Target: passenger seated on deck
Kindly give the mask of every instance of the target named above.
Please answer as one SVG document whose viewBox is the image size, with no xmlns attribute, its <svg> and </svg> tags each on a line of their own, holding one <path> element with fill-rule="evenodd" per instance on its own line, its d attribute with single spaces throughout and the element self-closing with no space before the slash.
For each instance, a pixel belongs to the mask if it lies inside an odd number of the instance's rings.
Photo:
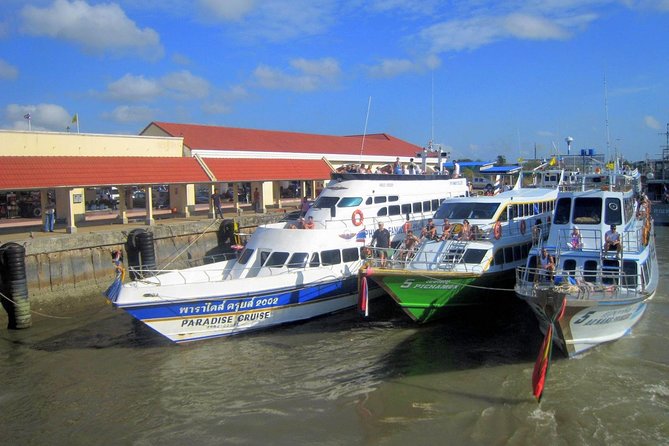
<svg viewBox="0 0 669 446">
<path fill-rule="evenodd" d="M 451 236 L 452 226 L 449 221 L 448 218 L 444 218 L 442 229 L 442 234 L 439 240 L 446 240 Z"/>
<path fill-rule="evenodd" d="M 432 218 L 429 218 L 426 226 L 425 226 L 427 237 L 428 239 L 433 240 L 437 239 L 436 231 L 436 227 L 434 223 Z"/>
<path fill-rule="evenodd" d="M 621 254 L 622 248 L 620 241 L 620 234 L 616 230 L 616 225 L 612 224 L 609 231 L 606 232 L 605 237 L 605 244 L 604 249 L 605 251 L 616 250 L 617 254 Z"/>
<path fill-rule="evenodd" d="M 468 241 L 472 239 L 472 229 L 470 224 L 468 220 L 466 218 L 463 222 L 462 226 L 462 230 L 460 232 L 460 240 L 463 241 Z"/>
<path fill-rule="evenodd" d="M 314 221 L 312 216 L 309 216 L 307 220 L 304 224 L 304 229 L 314 229 L 315 225 Z"/>
<path fill-rule="evenodd" d="M 576 226 L 574 226 L 571 233 L 571 239 L 569 243 L 568 244 L 570 248 L 574 250 L 578 250 L 582 249 L 583 246 L 582 239 L 579 228 Z"/>
<path fill-rule="evenodd" d="M 414 235 L 412 230 L 408 230 L 405 238 L 404 243 L 403 249 L 401 253 L 401 260 L 404 261 L 410 259 L 414 251 L 420 240 Z"/>
</svg>

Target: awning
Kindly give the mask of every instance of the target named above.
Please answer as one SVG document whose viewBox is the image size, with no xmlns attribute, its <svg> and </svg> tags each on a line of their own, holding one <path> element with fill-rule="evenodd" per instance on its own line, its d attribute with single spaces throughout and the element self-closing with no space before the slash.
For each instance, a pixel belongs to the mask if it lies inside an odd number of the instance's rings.
<svg viewBox="0 0 669 446">
<path fill-rule="evenodd" d="M 137 185 L 211 183 L 211 180 L 205 171 L 194 158 L 169 157 L 130 157 L 24 156 L 0 156 L 0 190 L 19 190 L 62 187 L 88 187 L 112 185 Z"/>
<path fill-rule="evenodd" d="M 300 180 L 312 180 L 329 179 L 332 172 L 331 166 L 324 160 L 262 159 L 201 158 L 219 182 L 234 182 Z"/>
</svg>

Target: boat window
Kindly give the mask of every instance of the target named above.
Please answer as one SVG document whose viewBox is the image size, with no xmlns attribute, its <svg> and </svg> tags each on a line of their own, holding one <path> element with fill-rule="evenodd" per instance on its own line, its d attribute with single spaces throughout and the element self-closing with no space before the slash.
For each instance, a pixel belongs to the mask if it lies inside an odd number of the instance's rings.
<svg viewBox="0 0 669 446">
<path fill-rule="evenodd" d="M 431 209 L 431 201 L 427 200 L 429 201 L 423 201 L 423 212 L 429 212 Z"/>
<path fill-rule="evenodd" d="M 452 202 L 446 201 L 437 211 L 434 218 L 438 220 L 442 220 L 445 218 L 458 220 L 465 219 L 483 219 L 488 220 L 492 219 L 499 206 L 499 203 L 478 203 L 469 201 L 467 202 Z"/>
<path fill-rule="evenodd" d="M 507 247 L 505 248 L 504 249 L 504 253 L 505 261 L 506 263 L 510 263 L 513 262 L 513 251 L 512 247 Z"/>
<path fill-rule="evenodd" d="M 342 256 L 343 262 L 350 262 L 359 260 L 359 249 L 357 248 L 347 248 L 342 250 Z"/>
<path fill-rule="evenodd" d="M 554 219 L 554 224 L 569 224 L 570 218 L 571 198 L 560 198 L 557 202 Z"/>
<path fill-rule="evenodd" d="M 483 259 L 487 251 L 488 250 L 482 249 L 467 249 L 463 256 L 463 262 L 466 263 L 479 264 Z"/>
<path fill-rule="evenodd" d="M 335 206 L 339 199 L 338 197 L 320 196 L 322 197 L 317 198 L 312 207 L 314 208 L 321 209 L 327 209 L 331 208 Z"/>
<path fill-rule="evenodd" d="M 302 268 L 306 267 L 308 257 L 308 253 L 293 253 L 287 265 L 288 268 Z"/>
<path fill-rule="evenodd" d="M 619 264 L 618 260 L 614 260 L 604 259 L 602 262 L 602 283 L 609 285 L 617 283 L 617 280 L 619 276 Z"/>
<path fill-rule="evenodd" d="M 341 198 L 337 205 L 337 207 L 354 207 L 359 206 L 362 202 L 362 198 L 360 197 L 344 197 L 342 198 Z"/>
<path fill-rule="evenodd" d="M 596 282 L 597 268 L 598 266 L 596 261 L 592 260 L 589 260 L 584 263 L 583 277 L 585 281 L 593 283 Z"/>
<path fill-rule="evenodd" d="M 385 203 L 387 200 L 386 196 L 375 196 L 374 199 L 374 203 L 376 204 L 381 203 Z"/>
<path fill-rule="evenodd" d="M 270 251 L 261 251 L 260 254 L 260 266 L 265 265 L 270 254 Z"/>
<path fill-rule="evenodd" d="M 645 262 L 641 265 L 643 281 L 644 284 L 648 284 L 650 279 L 649 273 L 650 275 L 648 264 L 649 263 Z"/>
<path fill-rule="evenodd" d="M 372 197 L 368 197 L 365 202 L 366 205 L 370 205 L 374 202 L 373 201 Z"/>
<path fill-rule="evenodd" d="M 508 221 L 507 214 L 508 211 L 506 210 L 509 209 L 505 207 L 499 215 L 498 221 L 499 220 L 500 222 L 504 222 Z"/>
<path fill-rule="evenodd" d="M 313 253 L 310 260 L 309 265 L 309 267 L 319 267 L 320 265 L 320 260 L 319 253 Z"/>
<path fill-rule="evenodd" d="M 577 224 L 601 224 L 601 217 L 602 199 L 599 197 L 577 197 L 574 201 L 574 207 L 573 222 Z"/>
<path fill-rule="evenodd" d="M 381 208 L 380 208 L 377 213 L 377 216 L 386 216 L 388 213 L 388 209 L 385 207 Z"/>
<path fill-rule="evenodd" d="M 412 208 L 413 206 L 413 212 L 416 213 L 421 213 L 422 211 L 422 203 L 418 202 L 419 203 L 413 203 Z"/>
<path fill-rule="evenodd" d="M 244 249 L 238 261 L 239 264 L 245 265 L 248 261 L 252 255 L 254 251 L 253 249 Z"/>
<path fill-rule="evenodd" d="M 528 255 L 531 248 L 531 243 L 527 243 L 521 246 L 521 254 L 522 258 L 526 258 Z"/>
<path fill-rule="evenodd" d="M 438 209 L 440 205 L 440 200 L 438 199 L 434 199 L 430 201 L 432 202 L 431 203 L 432 209 Z"/>
<path fill-rule="evenodd" d="M 609 225 L 613 224 L 620 225 L 622 224 L 622 210 L 619 198 L 610 197 L 605 199 L 605 224 Z"/>
<path fill-rule="evenodd" d="M 623 273 L 624 275 L 621 286 L 632 287 L 637 287 L 637 276 L 638 272 L 637 269 L 637 265 L 635 261 L 623 261 Z"/>
<path fill-rule="evenodd" d="M 388 207 L 388 214 L 392 216 L 395 215 L 399 215 L 401 214 L 399 205 L 392 205 Z"/>
<path fill-rule="evenodd" d="M 573 277 L 576 266 L 576 261 L 573 259 L 568 259 L 564 261 L 563 266 L 563 270 L 566 272 L 571 276 Z"/>
<path fill-rule="evenodd" d="M 521 247 L 520 245 L 516 245 L 513 247 L 513 251 L 514 261 L 522 260 Z"/>
<path fill-rule="evenodd" d="M 280 252 L 276 251 L 271 253 L 267 261 L 264 266 L 277 268 L 283 266 L 288 258 L 289 254 L 288 252 Z"/>
<path fill-rule="evenodd" d="M 401 213 L 404 214 L 409 214 L 412 212 L 411 208 L 412 210 L 411 204 L 404 204 L 402 205 L 401 206 Z"/>
<path fill-rule="evenodd" d="M 504 262 L 504 254 L 503 249 L 498 249 L 494 254 L 494 264 L 498 265 L 502 265 Z"/>
<path fill-rule="evenodd" d="M 341 263 L 341 251 L 338 249 L 329 250 L 323 251 L 321 253 L 322 265 L 335 265 Z"/>
<path fill-rule="evenodd" d="M 388 199 L 389 202 L 394 202 L 399 200 L 399 197 L 397 196 L 389 196 Z"/>
</svg>

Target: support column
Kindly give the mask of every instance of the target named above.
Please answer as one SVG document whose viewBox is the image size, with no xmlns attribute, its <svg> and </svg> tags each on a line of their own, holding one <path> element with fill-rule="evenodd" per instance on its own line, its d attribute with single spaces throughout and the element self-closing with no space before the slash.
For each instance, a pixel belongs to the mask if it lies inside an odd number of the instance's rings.
<svg viewBox="0 0 669 446">
<path fill-rule="evenodd" d="M 155 225 L 155 221 L 153 213 L 152 194 L 152 187 L 148 186 L 146 188 L 145 197 L 146 201 L 145 205 L 146 211 L 146 215 L 145 224 L 150 226 Z"/>
<path fill-rule="evenodd" d="M 75 215 L 74 211 L 73 202 L 74 190 L 70 187 L 67 191 L 67 197 L 68 197 L 66 205 L 66 211 L 67 219 L 66 228 L 66 232 L 71 234 L 77 232 L 77 229 L 75 221 Z"/>
<path fill-rule="evenodd" d="M 126 200 L 126 186 L 118 186 L 119 195 L 118 206 L 118 219 L 124 224 L 128 224 L 128 216 Z"/>
</svg>

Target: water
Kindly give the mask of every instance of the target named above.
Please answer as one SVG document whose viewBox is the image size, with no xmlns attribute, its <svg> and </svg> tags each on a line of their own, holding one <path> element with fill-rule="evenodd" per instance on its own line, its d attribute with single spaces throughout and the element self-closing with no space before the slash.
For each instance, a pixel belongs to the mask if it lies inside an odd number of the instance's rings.
<svg viewBox="0 0 669 446">
<path fill-rule="evenodd" d="M 501 306 L 485 312 L 458 312 L 442 322 L 423 327 L 414 326 L 388 302 L 372 301 L 372 317 L 365 320 L 353 311 L 254 334 L 183 345 L 172 345 L 122 312 L 101 303 L 68 315 L 69 319 L 33 317 L 34 327 L 23 331 L 0 331 L 0 444 L 43 445 L 79 445 L 102 444 L 143 445 L 408 445 L 654 445 L 669 444 L 669 273 L 665 267 L 659 292 L 630 336 L 568 361 L 555 354 L 542 402 L 538 404 L 531 395 L 531 373 L 542 336 L 530 311 L 519 299 L 509 299 Z M 661 248 L 669 243 L 669 228 L 657 228 L 657 243 Z M 660 264 L 669 265 L 669 249 L 659 249 Z M 103 302 L 99 296 L 91 296 L 92 302 Z"/>
</svg>

